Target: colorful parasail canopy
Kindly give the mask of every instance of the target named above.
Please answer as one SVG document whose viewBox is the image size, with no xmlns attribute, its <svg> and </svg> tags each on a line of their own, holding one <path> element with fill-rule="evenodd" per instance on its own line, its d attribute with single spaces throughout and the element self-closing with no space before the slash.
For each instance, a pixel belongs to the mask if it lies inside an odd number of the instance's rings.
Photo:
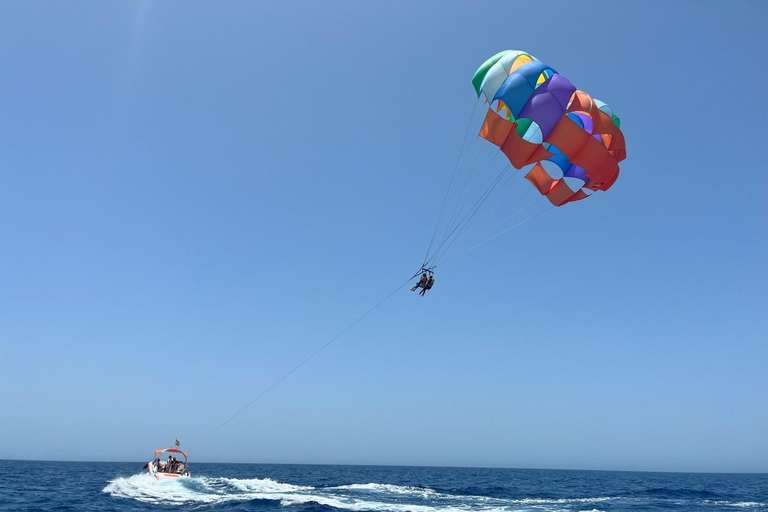
<svg viewBox="0 0 768 512">
<path fill-rule="evenodd" d="M 478 96 L 484 95 L 489 107 L 479 135 L 499 147 L 516 169 L 534 164 L 525 178 L 556 207 L 588 197 L 592 192 L 608 190 L 617 180 L 619 172 L 618 163 L 626 158 L 625 140 L 620 128 L 620 120 L 608 105 L 579 90 L 567 79 L 551 67 L 524 51 L 508 50 L 494 55 L 479 68 L 471 80 Z M 552 176 L 545 166 L 558 168 L 562 175 Z"/>
</svg>

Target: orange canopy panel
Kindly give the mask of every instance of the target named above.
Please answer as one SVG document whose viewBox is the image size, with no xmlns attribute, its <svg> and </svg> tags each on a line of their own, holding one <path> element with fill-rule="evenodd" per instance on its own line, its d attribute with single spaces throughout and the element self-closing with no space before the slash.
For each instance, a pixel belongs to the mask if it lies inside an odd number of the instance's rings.
<svg viewBox="0 0 768 512">
<path fill-rule="evenodd" d="M 581 149 L 581 150 L 574 154 L 567 154 L 571 162 L 582 167 L 588 172 L 590 177 L 601 169 L 606 165 L 605 160 L 609 159 L 616 163 L 610 156 L 605 147 L 601 142 L 592 137 L 588 137 L 586 142 Z"/>
<path fill-rule="evenodd" d="M 519 169 L 527 165 L 544 160 L 555 155 L 539 144 L 526 141 L 518 134 L 516 130 L 512 130 L 501 148 L 502 151 L 507 157 L 515 168 Z"/>
<path fill-rule="evenodd" d="M 529 173 L 525 177 L 540 193 L 548 198 L 552 204 L 559 207 L 570 202 L 577 201 L 590 196 L 581 189 L 574 193 L 562 178 L 557 180 L 549 175 L 541 163 L 537 163 Z"/>
<path fill-rule="evenodd" d="M 600 190 L 603 191 L 608 190 L 617 180 L 619 173 L 618 165 L 609 159 L 605 161 L 613 166 L 605 166 L 604 168 L 593 174 L 591 172 L 589 181 L 585 184 L 585 188 L 596 191 Z"/>
<path fill-rule="evenodd" d="M 568 112 L 577 111 L 585 112 L 589 112 L 592 107 L 594 103 L 590 95 L 580 90 L 576 90 L 571 97 L 569 106 L 567 110 Z"/>
<path fill-rule="evenodd" d="M 546 195 L 547 199 L 555 206 L 560 206 L 566 203 L 575 193 L 566 183 L 563 179 L 561 179 L 554 182 Z"/>
<path fill-rule="evenodd" d="M 601 111 L 593 99 L 587 94 L 582 91 L 576 91 L 571 98 L 571 103 L 566 112 L 579 112 L 587 114 L 592 118 L 593 124 L 593 133 L 610 135 L 609 143 L 606 147 L 612 154 L 617 161 L 623 161 L 626 157 L 625 141 L 622 131 L 615 124 L 610 116 L 606 113 Z"/>
<path fill-rule="evenodd" d="M 508 121 L 496 114 L 489 108 L 481 128 L 479 135 L 497 146 L 501 147 L 504 143 L 511 131 L 513 131 L 515 127 L 515 123 Z"/>
<path fill-rule="evenodd" d="M 560 205 L 580 200 L 589 197 L 589 195 L 585 193 L 582 189 L 580 189 L 574 194 L 564 202 Z"/>
<path fill-rule="evenodd" d="M 578 153 L 591 137 L 588 133 L 581 128 L 577 123 L 567 116 L 563 116 L 549 135 L 546 140 L 553 145 L 563 153 L 568 156 L 571 161 L 573 156 Z"/>
<path fill-rule="evenodd" d="M 547 173 L 541 163 L 537 163 L 529 173 L 525 177 L 539 192 L 542 195 L 546 195 L 555 180 Z"/>
<path fill-rule="evenodd" d="M 526 141 L 516 132 L 517 123 L 511 122 L 501 117 L 489 109 L 480 131 L 478 135 L 500 147 L 501 151 L 506 155 L 512 165 L 518 169 L 535 162 L 548 158 L 554 155 L 538 144 Z"/>
</svg>

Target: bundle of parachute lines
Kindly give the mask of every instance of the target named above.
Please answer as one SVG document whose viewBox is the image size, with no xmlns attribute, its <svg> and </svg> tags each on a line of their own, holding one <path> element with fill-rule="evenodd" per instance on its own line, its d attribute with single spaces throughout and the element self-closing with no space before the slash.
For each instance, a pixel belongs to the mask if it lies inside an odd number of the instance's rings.
<svg viewBox="0 0 768 512">
<path fill-rule="evenodd" d="M 619 163 L 626 158 L 625 140 L 620 127 L 620 120 L 607 104 L 578 89 L 563 75 L 524 51 L 506 50 L 495 55 L 482 64 L 471 80 L 479 100 L 485 100 L 473 114 L 476 120 L 471 120 L 424 262 L 424 268 L 433 268 L 456 254 L 450 249 L 460 240 L 465 228 L 492 195 L 507 194 L 499 190 L 510 166 L 518 170 L 551 208 L 582 200 L 599 191 L 605 191 L 613 186 L 619 176 Z M 477 139 L 483 139 L 498 147 L 493 156 L 503 154 L 508 162 L 497 176 L 494 171 L 478 188 L 473 183 L 492 162 L 482 162 L 482 149 L 475 151 L 472 146 Z M 478 245 L 478 240 L 464 240 L 464 251 Z M 499 234 L 499 229 L 486 229 L 486 235 L 492 238 Z M 500 198 L 499 203 L 511 203 L 507 198 Z M 479 132 L 471 129 L 472 125 L 480 125 Z M 501 231 L 511 229 L 502 225 Z M 478 136 L 468 137 L 472 132 Z"/>
</svg>

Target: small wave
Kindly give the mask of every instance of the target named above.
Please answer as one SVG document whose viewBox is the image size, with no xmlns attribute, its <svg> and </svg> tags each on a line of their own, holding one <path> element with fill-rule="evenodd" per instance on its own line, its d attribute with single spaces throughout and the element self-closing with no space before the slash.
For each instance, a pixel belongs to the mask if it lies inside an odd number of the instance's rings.
<svg viewBox="0 0 768 512">
<path fill-rule="evenodd" d="M 553 504 L 585 503 L 594 503 L 617 499 L 613 497 L 588 497 L 586 498 L 527 498 L 512 500 L 509 501 L 520 504 L 536 504 L 540 505 Z"/>
<path fill-rule="evenodd" d="M 278 482 L 269 478 L 263 479 L 256 478 L 252 479 L 225 478 L 207 478 L 207 482 L 221 482 L 246 492 L 286 493 L 304 491 L 313 491 L 315 488 L 311 486 L 301 486 Z"/>
<path fill-rule="evenodd" d="M 722 500 L 704 500 L 705 503 L 722 506 L 728 506 L 742 508 L 768 508 L 768 503 L 761 502 L 743 501 L 739 501 L 735 502 Z"/>
<path fill-rule="evenodd" d="M 416 495 L 424 497 L 462 500 L 471 501 L 494 502 L 501 504 L 539 505 L 554 504 L 585 503 L 594 503 L 617 499 L 613 497 L 560 498 L 531 498 L 511 499 L 497 498 L 482 496 L 459 494 L 442 493 L 427 487 L 405 486 L 399 486 L 390 484 L 368 483 L 366 484 L 353 484 L 329 488 L 327 489 L 350 490 L 355 490 L 404 495 Z"/>
<path fill-rule="evenodd" d="M 364 484 L 353 484 L 327 488 L 330 489 L 362 491 L 367 491 L 381 493 L 389 493 L 393 494 L 408 495 L 414 494 L 424 496 L 433 496 L 437 494 L 437 492 L 427 487 L 405 486 L 401 486 L 389 484 L 369 483 Z"/>
<path fill-rule="evenodd" d="M 381 502 L 314 495 L 310 496 L 300 496 L 286 497 L 279 502 L 285 506 L 300 504 L 313 503 L 343 510 L 348 510 L 356 512 L 372 512 L 383 511 L 406 512 L 432 512 L 439 511 L 443 512 L 457 510 L 463 510 L 456 508 L 448 508 L 425 505 Z M 489 509 L 483 512 L 502 512 L 503 509 Z"/>
<path fill-rule="evenodd" d="M 714 497 L 718 497 L 718 494 L 707 490 L 684 489 L 664 488 L 650 488 L 645 491 L 644 494 L 660 497 L 672 498 L 674 499 L 707 498 L 711 499 Z"/>
</svg>

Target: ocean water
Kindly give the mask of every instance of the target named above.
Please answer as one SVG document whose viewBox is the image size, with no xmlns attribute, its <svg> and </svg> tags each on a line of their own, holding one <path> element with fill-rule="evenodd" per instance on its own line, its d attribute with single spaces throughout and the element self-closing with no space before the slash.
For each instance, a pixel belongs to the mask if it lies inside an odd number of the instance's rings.
<svg viewBox="0 0 768 512">
<path fill-rule="evenodd" d="M 768 511 L 768 474 L 708 474 L 414 467 L 238 464 L 190 464 L 192 478 L 159 482 L 140 472 L 142 463 L 110 463 L 15 461 L 0 461 L 0 511 L 106 511 L 159 510 L 324 512 L 347 511 L 440 512 L 586 511 L 595 512 L 641 511 L 646 512 L 676 510 L 698 512 Z"/>
</svg>

